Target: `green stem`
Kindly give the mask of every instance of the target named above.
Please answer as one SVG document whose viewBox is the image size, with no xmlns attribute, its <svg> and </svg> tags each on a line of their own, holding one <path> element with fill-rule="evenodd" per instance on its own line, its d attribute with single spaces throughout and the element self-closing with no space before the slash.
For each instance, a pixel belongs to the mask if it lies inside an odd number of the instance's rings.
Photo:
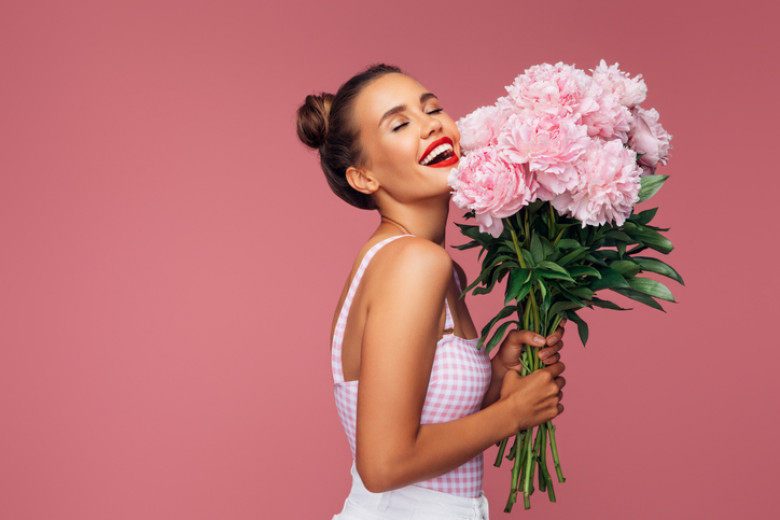
<svg viewBox="0 0 780 520">
<path fill-rule="evenodd" d="M 513 506 L 517 498 L 517 490 L 520 473 L 520 464 L 522 457 L 520 453 L 520 448 L 522 444 L 522 436 L 525 432 L 520 432 L 515 435 L 515 441 L 512 448 L 512 455 L 514 459 L 514 464 L 512 469 L 510 487 L 510 492 L 504 512 L 511 512 Z"/>
<path fill-rule="evenodd" d="M 515 249 L 516 255 L 521 268 L 525 269 L 526 267 L 523 257 L 521 253 L 519 242 L 515 231 L 509 219 L 505 219 L 505 221 L 510 230 L 510 234 L 512 238 Z"/>
<path fill-rule="evenodd" d="M 550 216 L 550 226 L 548 232 L 549 239 L 552 240 L 555 235 L 556 222 L 554 208 L 553 210 L 552 204 L 548 203 L 548 205 Z"/>
<path fill-rule="evenodd" d="M 555 494 L 552 480 L 547 467 L 546 460 L 548 428 L 548 422 L 540 426 L 543 428 L 544 434 L 542 438 L 540 465 L 540 470 L 543 474 L 550 502 L 556 502 Z"/>
<path fill-rule="evenodd" d="M 546 491 L 546 482 L 544 474 L 542 470 L 543 443 L 544 431 L 544 424 L 540 424 L 538 429 L 534 445 L 534 451 L 536 462 L 538 466 L 537 475 L 539 490 L 542 492 Z"/>
<path fill-rule="evenodd" d="M 526 437 L 525 448 L 525 462 L 523 484 L 523 491 L 524 505 L 525 509 L 530 509 L 530 496 L 533 490 L 532 487 L 533 480 L 534 460 L 532 452 L 532 443 L 533 445 L 532 435 L 533 429 L 529 429 Z"/>
<path fill-rule="evenodd" d="M 555 436 L 555 427 L 550 420 L 549 422 L 548 420 L 547 425 L 550 437 L 550 445 L 553 456 L 553 459 L 556 470 L 558 481 L 562 483 L 566 481 L 562 473 L 562 471 L 557 450 L 557 444 Z"/>
<path fill-rule="evenodd" d="M 500 443 L 499 447 L 498 454 L 494 463 L 495 468 L 496 467 L 500 467 L 503 457 L 507 442 L 508 438 L 504 438 Z"/>
</svg>

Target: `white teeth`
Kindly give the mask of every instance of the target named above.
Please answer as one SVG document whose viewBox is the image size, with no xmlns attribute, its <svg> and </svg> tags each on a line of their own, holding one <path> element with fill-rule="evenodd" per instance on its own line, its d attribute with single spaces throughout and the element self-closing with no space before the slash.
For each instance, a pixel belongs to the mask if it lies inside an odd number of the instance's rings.
<svg viewBox="0 0 780 520">
<path fill-rule="evenodd" d="M 436 156 L 448 150 L 453 152 L 453 145 L 446 143 L 435 148 L 428 154 L 426 156 L 420 163 L 422 165 L 426 165 L 430 163 Z"/>
</svg>

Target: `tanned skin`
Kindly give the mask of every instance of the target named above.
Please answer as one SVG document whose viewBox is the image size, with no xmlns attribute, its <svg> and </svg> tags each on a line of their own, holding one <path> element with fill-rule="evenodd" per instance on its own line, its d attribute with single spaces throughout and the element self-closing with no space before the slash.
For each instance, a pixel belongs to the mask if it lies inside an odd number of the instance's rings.
<svg viewBox="0 0 780 520">
<path fill-rule="evenodd" d="M 357 408 L 356 467 L 367 490 L 380 493 L 441 475 L 459 466 L 506 437 L 554 418 L 562 412 L 563 365 L 557 352 L 563 347 L 563 326 L 545 339 L 529 331 L 512 331 L 505 337 L 492 361 L 492 378 L 480 411 L 457 420 L 433 424 L 419 424 L 438 340 L 443 336 L 445 296 L 452 310 L 455 336 L 477 338 L 477 332 L 453 279 L 453 268 L 465 288 L 465 274 L 444 249 L 450 190 L 446 180 L 450 168 L 425 167 L 418 162 L 430 144 L 444 136 L 452 138 L 454 153 L 460 158 L 459 134 L 453 120 L 442 109 L 437 98 L 415 80 L 403 74 L 386 74 L 370 82 L 355 99 L 354 118 L 366 162 L 347 170 L 347 179 L 354 188 L 373 197 L 383 220 L 359 252 L 335 312 L 337 317 L 359 262 L 371 246 L 394 235 L 412 234 L 387 244 L 376 254 L 363 276 L 350 309 L 342 347 L 342 360 L 345 381 L 360 380 Z M 548 366 L 521 378 L 519 356 L 523 344 L 540 347 L 539 357 Z"/>
</svg>

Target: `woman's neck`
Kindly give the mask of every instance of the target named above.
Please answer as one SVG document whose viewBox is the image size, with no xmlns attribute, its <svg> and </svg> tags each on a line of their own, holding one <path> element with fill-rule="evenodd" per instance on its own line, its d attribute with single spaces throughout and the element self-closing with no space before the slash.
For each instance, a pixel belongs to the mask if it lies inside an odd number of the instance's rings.
<svg viewBox="0 0 780 520">
<path fill-rule="evenodd" d="M 444 247 L 445 243 L 445 233 L 449 207 L 449 199 L 444 203 L 436 201 L 421 202 L 414 205 L 405 205 L 395 204 L 389 207 L 379 209 L 383 224 L 393 229 L 411 234 L 418 237 L 425 238 Z"/>
</svg>

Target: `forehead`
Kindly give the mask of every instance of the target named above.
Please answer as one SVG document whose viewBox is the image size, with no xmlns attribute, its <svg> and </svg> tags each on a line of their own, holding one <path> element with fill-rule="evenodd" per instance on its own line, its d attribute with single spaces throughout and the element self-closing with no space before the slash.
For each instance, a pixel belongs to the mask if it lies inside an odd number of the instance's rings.
<svg viewBox="0 0 780 520">
<path fill-rule="evenodd" d="M 355 100 L 355 114 L 359 125 L 373 124 L 375 127 L 384 113 L 388 110 L 400 105 L 418 106 L 421 94 L 428 91 L 414 79 L 406 75 L 395 73 L 390 73 L 381 76 L 371 82 L 362 89 Z"/>
</svg>

